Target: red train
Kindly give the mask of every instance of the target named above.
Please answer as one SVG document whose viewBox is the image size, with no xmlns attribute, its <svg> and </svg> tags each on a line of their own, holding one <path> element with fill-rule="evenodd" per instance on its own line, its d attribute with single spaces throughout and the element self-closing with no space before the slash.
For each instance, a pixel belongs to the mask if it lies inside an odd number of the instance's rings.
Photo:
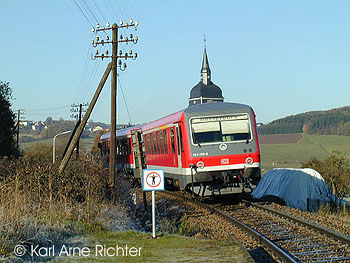
<svg viewBox="0 0 350 263">
<path fill-rule="evenodd" d="M 131 132 L 136 129 L 141 132 L 146 165 L 147 169 L 163 169 L 167 182 L 181 189 L 193 190 L 197 194 L 203 196 L 243 192 L 245 188 L 255 186 L 260 179 L 260 152 L 254 111 L 247 105 L 234 103 L 216 102 L 195 105 L 155 121 L 142 125 L 128 128 L 117 131 L 116 140 L 116 160 L 117 170 L 136 175 L 135 168 L 134 155 L 132 149 L 133 142 Z M 101 136 L 99 145 L 102 156 L 108 157 L 110 141 L 110 132 Z"/>
</svg>

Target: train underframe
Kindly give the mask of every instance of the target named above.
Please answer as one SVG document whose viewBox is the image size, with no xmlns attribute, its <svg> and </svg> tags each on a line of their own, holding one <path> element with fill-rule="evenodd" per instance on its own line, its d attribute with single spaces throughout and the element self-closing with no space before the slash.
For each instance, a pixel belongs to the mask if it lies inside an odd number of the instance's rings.
<svg viewBox="0 0 350 263">
<path fill-rule="evenodd" d="M 207 172 L 202 172 L 193 170 L 191 175 L 186 175 L 172 174 L 165 172 L 166 186 L 175 187 L 176 189 L 183 190 L 190 192 L 197 196 L 203 197 L 212 196 L 217 196 L 229 194 L 240 194 L 244 192 L 250 192 L 255 189 L 261 177 L 261 172 L 259 167 L 250 168 Z M 135 179 L 139 173 L 138 169 L 132 169 L 124 167 L 118 167 L 119 172 L 125 175 L 133 177 Z"/>
<path fill-rule="evenodd" d="M 206 196 L 216 196 L 228 194 L 239 194 L 245 192 L 250 192 L 255 189 L 261 177 L 260 167 L 255 167 L 253 168 L 249 168 L 233 170 L 229 170 L 208 172 L 196 172 L 191 174 L 191 176 L 177 175 L 166 175 L 167 183 L 176 187 L 181 190 L 185 190 L 189 192 L 193 193 L 197 196 L 205 197 Z"/>
</svg>

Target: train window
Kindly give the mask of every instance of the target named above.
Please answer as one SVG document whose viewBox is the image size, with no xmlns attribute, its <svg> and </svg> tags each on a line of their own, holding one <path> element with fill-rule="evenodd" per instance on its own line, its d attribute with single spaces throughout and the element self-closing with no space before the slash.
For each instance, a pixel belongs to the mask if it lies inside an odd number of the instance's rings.
<svg viewBox="0 0 350 263">
<path fill-rule="evenodd" d="M 157 140 L 155 131 L 152 135 L 153 139 L 153 142 L 154 154 L 157 154 Z"/>
<path fill-rule="evenodd" d="M 248 119 L 246 120 L 242 120 L 226 121 L 222 121 L 221 124 L 222 129 L 223 141 L 230 141 L 249 140 L 250 138 L 250 131 Z"/>
<path fill-rule="evenodd" d="M 120 153 L 120 145 L 119 140 L 116 140 L 116 154 L 119 155 Z"/>
<path fill-rule="evenodd" d="M 159 155 L 161 151 L 160 150 L 160 132 L 158 131 L 156 132 L 157 138 L 157 152 Z"/>
<path fill-rule="evenodd" d="M 149 134 L 149 142 L 150 150 L 150 154 L 153 154 L 153 147 L 152 134 Z"/>
<path fill-rule="evenodd" d="M 147 148 L 146 139 L 146 135 L 143 135 L 142 138 L 144 145 L 143 143 L 144 147 L 144 152 L 147 153 Z"/>
<path fill-rule="evenodd" d="M 149 150 L 148 139 L 148 135 L 145 135 L 144 138 L 145 150 L 146 154 L 149 154 Z"/>
<path fill-rule="evenodd" d="M 148 147 L 149 149 L 148 150 L 150 155 L 152 152 L 151 138 L 151 134 L 148 134 Z"/>
<path fill-rule="evenodd" d="M 191 124 L 192 128 L 193 142 L 197 144 L 206 143 L 225 142 L 229 142 L 247 140 L 251 139 L 250 132 L 249 119 L 247 114 L 241 114 L 243 115 L 224 116 L 220 117 L 206 118 L 200 118 L 192 119 Z"/>
<path fill-rule="evenodd" d="M 171 128 L 170 131 L 170 139 L 171 143 L 172 153 L 175 153 L 175 143 L 174 132 L 174 128 Z"/>
<path fill-rule="evenodd" d="M 120 144 L 121 142 L 121 155 L 125 155 L 125 140 L 123 140 L 125 139 L 121 140 Z"/>
<path fill-rule="evenodd" d="M 179 144 L 179 148 L 181 152 L 184 152 L 183 141 L 182 132 L 182 128 L 180 127 L 182 126 L 178 127 L 179 141 L 178 139 Z"/>
<path fill-rule="evenodd" d="M 167 143 L 167 134 L 166 130 L 162 131 L 164 132 L 164 146 L 165 154 L 169 153 L 168 152 Z"/>
<path fill-rule="evenodd" d="M 163 138 L 163 131 L 161 131 L 163 130 L 159 131 L 160 139 L 160 146 L 161 152 L 163 155 L 164 151 Z"/>
<path fill-rule="evenodd" d="M 150 136 L 150 141 L 151 153 L 154 154 L 153 139 L 153 133 L 151 133 Z"/>
<path fill-rule="evenodd" d="M 214 122 L 208 122 L 192 123 L 192 128 L 194 144 L 195 143 L 199 144 L 204 143 L 221 142 L 220 129 L 220 123 L 216 121 Z"/>
<path fill-rule="evenodd" d="M 131 155 L 133 151 L 133 147 L 131 138 L 129 138 L 128 141 L 128 154 Z"/>
</svg>

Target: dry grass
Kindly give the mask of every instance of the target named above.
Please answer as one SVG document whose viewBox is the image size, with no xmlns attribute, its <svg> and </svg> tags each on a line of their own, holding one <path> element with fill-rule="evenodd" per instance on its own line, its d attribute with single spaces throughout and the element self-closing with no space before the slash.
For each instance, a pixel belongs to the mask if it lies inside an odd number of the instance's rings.
<svg viewBox="0 0 350 263">
<path fill-rule="evenodd" d="M 101 229 L 105 226 L 101 222 L 101 218 L 105 212 L 108 203 L 105 198 L 108 194 L 107 179 L 104 175 L 101 163 L 92 156 L 80 158 L 79 162 L 71 161 L 65 172 L 60 175 L 57 171 L 58 161 L 54 166 L 51 162 L 51 147 L 40 145 L 27 152 L 18 160 L 12 161 L 4 159 L 0 160 L 0 255 L 9 253 L 17 243 L 43 242 L 47 241 L 54 242 L 64 237 L 80 231 L 92 231 Z"/>
<path fill-rule="evenodd" d="M 333 207 L 335 206 L 326 205 L 328 206 L 321 206 L 320 208 L 317 212 L 317 214 L 333 218 L 334 219 L 339 221 L 343 221 L 349 223 L 350 223 L 350 207 L 348 206 L 339 206 Z"/>
</svg>

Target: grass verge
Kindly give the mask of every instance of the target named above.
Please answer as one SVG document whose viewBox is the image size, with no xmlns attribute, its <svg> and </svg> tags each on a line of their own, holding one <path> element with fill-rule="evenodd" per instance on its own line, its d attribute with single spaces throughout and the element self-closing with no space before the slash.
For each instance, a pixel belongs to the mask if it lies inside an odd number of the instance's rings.
<svg viewBox="0 0 350 263">
<path fill-rule="evenodd" d="M 172 235 L 164 234 L 153 240 L 150 234 L 127 231 L 128 232 L 101 232 L 92 236 L 86 237 L 83 239 L 74 240 L 77 244 L 82 243 L 91 250 L 90 256 L 60 257 L 57 256 L 54 260 L 56 262 L 143 262 L 252 262 L 251 257 L 232 241 L 220 241 L 197 239 L 176 235 Z M 118 255 L 113 255 L 109 256 L 102 253 L 101 256 L 99 246 L 103 246 L 107 249 L 110 248 L 111 254 L 115 253 L 114 248 L 119 247 L 119 251 Z M 122 256 L 122 248 L 124 248 L 124 254 L 126 245 L 130 248 L 135 248 L 137 252 L 135 256 Z M 98 252 L 96 256 L 96 246 L 97 245 Z"/>
</svg>

